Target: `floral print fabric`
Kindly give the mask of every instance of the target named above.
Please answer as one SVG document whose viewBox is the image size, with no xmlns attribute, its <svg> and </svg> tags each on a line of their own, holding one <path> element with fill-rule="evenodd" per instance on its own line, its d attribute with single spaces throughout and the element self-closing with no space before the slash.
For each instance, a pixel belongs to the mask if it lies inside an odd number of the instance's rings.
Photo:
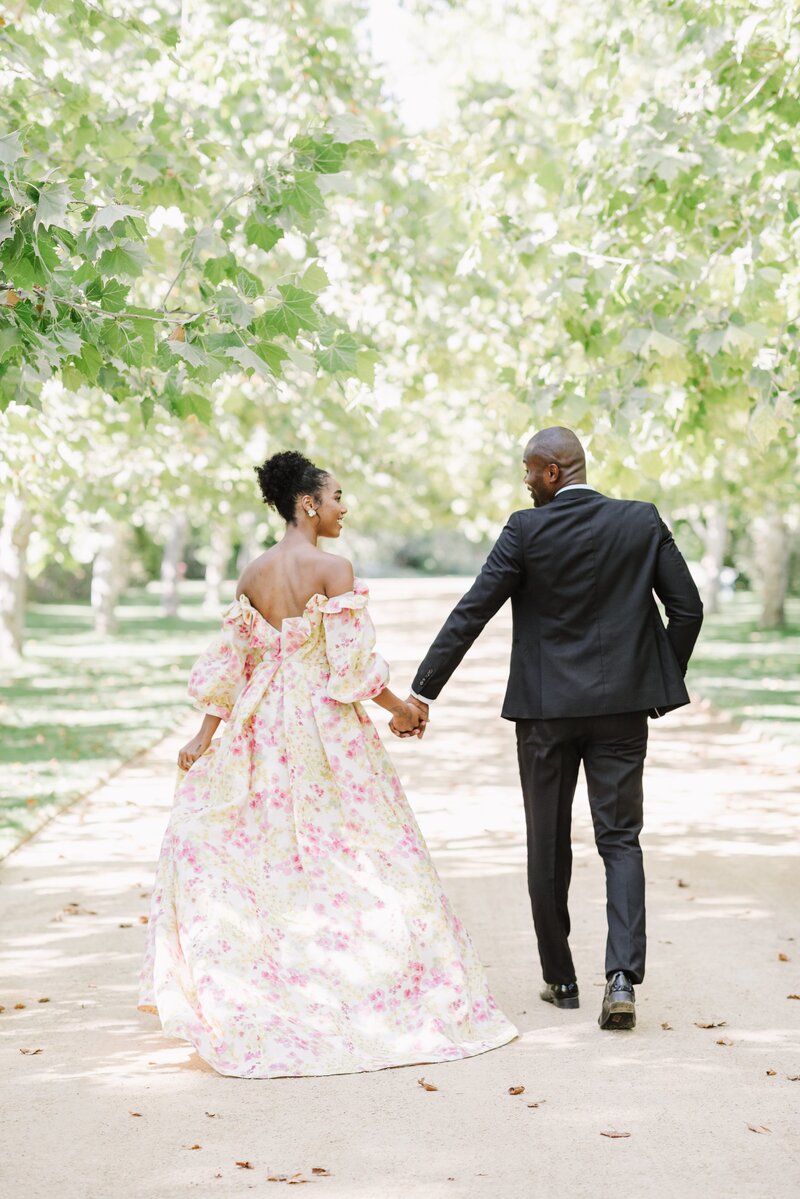
<svg viewBox="0 0 800 1199">
<path fill-rule="evenodd" d="M 187 773 L 181 770 L 156 872 L 139 993 L 139 1009 L 159 1013 L 165 1034 L 187 1040 L 220 1074 L 256 1078 L 334 1074 L 464 1058 L 504 1044 L 518 1034 L 495 1004 L 471 939 L 450 906 L 400 782 L 362 703 L 386 687 L 389 668 L 376 652 L 366 586 L 356 580 L 353 592 L 331 598 L 315 594 L 302 613 L 276 629 L 242 596 L 224 610 L 221 632 L 191 670 L 189 692 L 198 708 L 224 718 L 223 733 Z"/>
</svg>

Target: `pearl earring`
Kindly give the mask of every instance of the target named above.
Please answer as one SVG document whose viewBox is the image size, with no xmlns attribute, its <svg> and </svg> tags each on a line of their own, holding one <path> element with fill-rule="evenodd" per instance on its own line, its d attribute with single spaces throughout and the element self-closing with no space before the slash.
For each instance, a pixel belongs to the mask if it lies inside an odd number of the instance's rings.
<svg viewBox="0 0 800 1199">
<path fill-rule="evenodd" d="M 316 516 L 317 514 L 315 510 L 311 509 L 307 509 L 307 515 L 312 518 Z"/>
</svg>

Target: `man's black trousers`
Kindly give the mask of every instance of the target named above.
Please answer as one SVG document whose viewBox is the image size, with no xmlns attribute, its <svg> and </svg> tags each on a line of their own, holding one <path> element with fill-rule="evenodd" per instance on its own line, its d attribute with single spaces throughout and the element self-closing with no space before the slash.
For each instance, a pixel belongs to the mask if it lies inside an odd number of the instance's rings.
<svg viewBox="0 0 800 1199">
<path fill-rule="evenodd" d="M 518 756 L 526 816 L 528 851 L 528 883 L 544 981 L 565 984 L 577 979 L 567 939 L 570 931 L 568 892 L 572 870 L 571 809 L 581 760 L 584 765 L 597 848 L 605 864 L 608 931 L 605 964 L 606 976 L 623 969 L 636 984 L 644 979 L 646 945 L 644 876 L 639 837 L 642 827 L 642 780 L 648 733 L 647 715 L 644 711 L 619 714 L 516 721 Z"/>
</svg>

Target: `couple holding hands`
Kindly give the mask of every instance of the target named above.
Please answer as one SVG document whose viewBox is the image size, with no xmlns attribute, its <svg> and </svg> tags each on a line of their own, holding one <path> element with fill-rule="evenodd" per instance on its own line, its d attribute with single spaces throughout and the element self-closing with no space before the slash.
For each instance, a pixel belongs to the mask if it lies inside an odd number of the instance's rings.
<svg viewBox="0 0 800 1199">
<path fill-rule="evenodd" d="M 277 454 L 256 470 L 262 494 L 286 521 L 285 537 L 246 567 L 214 641 L 192 668 L 188 691 L 205 716 L 200 730 L 179 753 L 180 774 L 155 876 L 138 1007 L 159 1014 L 165 1034 L 186 1040 L 219 1073 L 242 1077 L 325 1075 L 466 1058 L 506 1044 L 518 1035 L 492 994 L 471 938 L 449 903 L 397 774 L 362 704 L 369 699 L 390 712 L 394 735 L 423 737 L 435 700 L 482 628 L 509 598 L 514 612 L 510 672 L 502 715 L 514 722 L 527 830 L 529 892 L 544 981 L 540 998 L 560 1008 L 579 1008 L 579 992 L 568 941 L 572 803 L 580 765 L 584 766 L 596 841 L 606 872 L 608 932 L 600 1028 L 619 1031 L 635 1027 L 635 988 L 645 970 L 645 896 L 640 836 L 648 720 L 689 702 L 683 679 L 702 621 L 702 604 L 688 568 L 653 504 L 607 498 L 587 484 L 584 452 L 574 432 L 557 426 L 535 433 L 524 450 L 525 483 L 535 506 L 512 513 L 473 585 L 454 608 L 419 667 L 406 702 L 391 692 L 368 612 L 368 590 L 347 561 L 318 549 L 318 538 L 338 536 L 347 511 L 339 481 L 295 452 Z M 665 628 L 653 593 L 667 613 Z"/>
</svg>

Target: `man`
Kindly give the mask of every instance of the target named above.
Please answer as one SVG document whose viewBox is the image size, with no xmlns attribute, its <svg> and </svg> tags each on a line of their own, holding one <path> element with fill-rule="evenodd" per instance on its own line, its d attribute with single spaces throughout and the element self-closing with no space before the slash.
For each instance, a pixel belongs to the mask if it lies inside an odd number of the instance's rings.
<svg viewBox="0 0 800 1199">
<path fill-rule="evenodd" d="M 571 809 L 580 763 L 584 765 L 597 847 L 605 865 L 608 931 L 605 963 L 607 983 L 599 1020 L 602 1029 L 629 1029 L 635 1027 L 635 985 L 643 982 L 645 967 L 645 917 L 644 878 L 639 837 L 642 826 L 642 779 L 649 719 L 690 702 L 683 680 L 702 622 L 702 606 L 696 586 L 670 532 L 651 503 L 613 500 L 588 487 L 582 444 L 571 430 L 555 426 L 536 433 L 524 450 L 525 480 L 535 507 L 512 514 L 472 587 L 452 611 L 414 677 L 411 699 L 425 715 L 483 627 L 509 597 L 512 601 L 513 633 L 510 674 L 502 715 L 515 723 L 527 828 L 529 890 L 545 985 L 540 998 L 561 1008 L 578 1008 L 579 992 L 568 942 L 570 927 L 567 899 L 571 873 Z M 652 592 L 662 600 L 669 621 L 665 630 Z"/>
</svg>

